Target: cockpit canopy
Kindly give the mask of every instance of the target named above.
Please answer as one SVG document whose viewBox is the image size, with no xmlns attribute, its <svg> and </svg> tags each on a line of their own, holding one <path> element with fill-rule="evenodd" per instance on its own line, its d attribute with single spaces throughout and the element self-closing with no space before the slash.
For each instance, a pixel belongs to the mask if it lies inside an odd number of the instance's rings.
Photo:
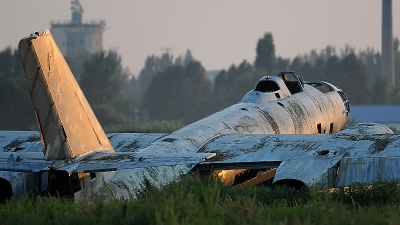
<svg viewBox="0 0 400 225">
<path fill-rule="evenodd" d="M 281 72 L 276 76 L 266 76 L 262 77 L 253 90 L 247 93 L 244 97 L 241 102 L 262 102 L 281 99 L 297 93 L 304 92 L 304 85 L 300 78 L 293 72 Z"/>
<path fill-rule="evenodd" d="M 260 80 L 257 84 L 255 89 L 253 90 L 255 91 L 259 91 L 264 93 L 268 92 L 272 92 L 279 91 L 280 89 L 280 88 L 277 84 L 277 83 L 271 80 Z"/>
</svg>

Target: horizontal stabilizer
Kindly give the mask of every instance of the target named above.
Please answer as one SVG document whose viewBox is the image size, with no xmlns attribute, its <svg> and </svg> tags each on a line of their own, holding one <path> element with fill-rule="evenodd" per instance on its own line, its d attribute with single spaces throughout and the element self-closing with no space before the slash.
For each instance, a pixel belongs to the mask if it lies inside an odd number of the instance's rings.
<svg viewBox="0 0 400 225">
<path fill-rule="evenodd" d="M 41 142 L 40 133 L 36 131 L 0 131 L 0 155 L 1 151 L 8 152 L 42 152 L 43 148 Z M 134 152 L 144 147 L 166 135 L 162 133 L 109 133 L 107 135 L 112 145 L 117 152 Z M 42 156 L 43 159 L 43 153 Z"/>
<path fill-rule="evenodd" d="M 15 152 L 11 153 L 0 153 L 0 171 L 21 172 L 38 172 L 42 170 L 46 170 L 54 161 L 47 161 L 43 159 L 43 154 L 40 152 L 34 152 L 18 153 Z"/>
</svg>

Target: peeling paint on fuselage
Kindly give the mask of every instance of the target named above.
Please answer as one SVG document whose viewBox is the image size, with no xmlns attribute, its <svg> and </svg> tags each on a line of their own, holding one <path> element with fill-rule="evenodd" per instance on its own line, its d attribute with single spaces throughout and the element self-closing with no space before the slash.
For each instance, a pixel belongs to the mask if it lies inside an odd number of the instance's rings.
<svg viewBox="0 0 400 225">
<path fill-rule="evenodd" d="M 325 130 L 329 130 L 329 124 L 333 123 L 337 124 L 332 132 L 340 131 L 347 122 L 347 117 L 342 113 L 344 106 L 339 94 L 334 91 L 325 94 L 306 84 L 304 84 L 304 91 L 278 101 L 286 107 L 276 104 L 278 100 L 260 103 L 238 103 L 234 105 L 189 125 L 166 136 L 162 139 L 154 142 L 143 148 L 137 151 L 143 153 L 192 153 L 201 151 L 202 147 L 212 139 L 218 136 L 229 134 L 313 134 L 318 133 L 317 124 L 319 123 L 323 124 Z M 130 178 L 136 181 L 143 182 L 143 177 L 151 177 L 150 182 L 154 184 L 161 183 L 167 183 L 177 179 L 183 174 L 187 173 L 191 170 L 192 166 L 182 165 L 178 167 L 176 166 L 164 167 L 163 171 L 157 170 L 157 173 L 149 173 L 149 168 L 129 170 L 130 171 L 118 171 L 115 173 L 129 173 Z M 140 185 L 132 185 L 132 181 L 127 181 L 126 187 L 132 187 L 125 192 L 133 193 L 140 191 Z M 115 177 L 107 179 L 111 185 L 113 180 L 118 179 Z M 165 139 L 174 139 L 173 142 L 161 141 Z M 211 161 L 220 159 L 218 155 Z M 315 148 L 315 146 L 306 146 L 309 148 Z M 327 94 L 331 96 L 326 97 Z"/>
<path fill-rule="evenodd" d="M 303 91 L 290 96 L 285 92 L 287 97 L 274 100 L 269 97 L 267 102 L 240 102 L 172 133 L 167 135 L 159 134 L 152 136 L 133 134 L 110 134 L 109 138 L 116 151 L 135 151 L 143 153 L 193 153 L 201 151 L 206 144 L 217 137 L 228 134 L 313 134 L 318 132 L 316 124 L 321 123 L 327 130 L 330 123 L 335 123 L 334 132 L 341 130 L 347 120 L 347 116 L 343 115 L 344 104 L 336 91 L 322 93 L 306 83 Z M 114 172 L 96 173 L 96 178 L 92 180 L 91 186 L 94 191 L 98 191 L 106 184 L 118 198 L 133 197 L 144 188 L 146 182 L 158 186 L 169 183 L 188 173 L 194 165 L 178 165 L 176 166 L 167 166 L 114 171 Z M 148 138 L 149 142 L 136 142 L 143 138 Z M 259 142 L 260 146 L 268 143 Z M 219 159 L 218 154 L 214 160 Z M 260 92 L 259 96 L 265 94 Z"/>
</svg>

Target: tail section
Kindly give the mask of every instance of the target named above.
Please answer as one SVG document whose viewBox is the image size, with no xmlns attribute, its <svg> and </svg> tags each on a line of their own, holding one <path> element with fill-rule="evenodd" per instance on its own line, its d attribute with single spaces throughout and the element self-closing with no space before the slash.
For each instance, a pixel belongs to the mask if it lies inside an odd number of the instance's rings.
<svg viewBox="0 0 400 225">
<path fill-rule="evenodd" d="M 104 151 L 115 152 L 109 141 L 88 102 L 55 42 L 52 36 L 48 30 L 42 30 L 22 39 L 19 43 L 19 49 L 29 88 L 34 110 L 42 140 L 45 158 L 47 160 L 58 160 L 75 158 L 96 151 Z"/>
</svg>

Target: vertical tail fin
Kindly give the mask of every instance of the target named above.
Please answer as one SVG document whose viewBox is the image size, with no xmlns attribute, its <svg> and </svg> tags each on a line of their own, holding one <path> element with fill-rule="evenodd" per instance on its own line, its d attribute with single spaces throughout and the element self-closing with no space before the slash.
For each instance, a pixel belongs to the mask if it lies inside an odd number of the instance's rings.
<svg viewBox="0 0 400 225">
<path fill-rule="evenodd" d="M 22 39 L 19 43 L 19 50 L 28 84 L 35 115 L 37 120 L 39 130 L 41 135 L 45 158 L 47 160 L 57 160 L 75 158 L 89 153 L 95 151 L 103 150 L 115 152 L 109 141 L 72 73 L 54 40 L 52 36 L 48 30 L 42 30 Z"/>
</svg>

